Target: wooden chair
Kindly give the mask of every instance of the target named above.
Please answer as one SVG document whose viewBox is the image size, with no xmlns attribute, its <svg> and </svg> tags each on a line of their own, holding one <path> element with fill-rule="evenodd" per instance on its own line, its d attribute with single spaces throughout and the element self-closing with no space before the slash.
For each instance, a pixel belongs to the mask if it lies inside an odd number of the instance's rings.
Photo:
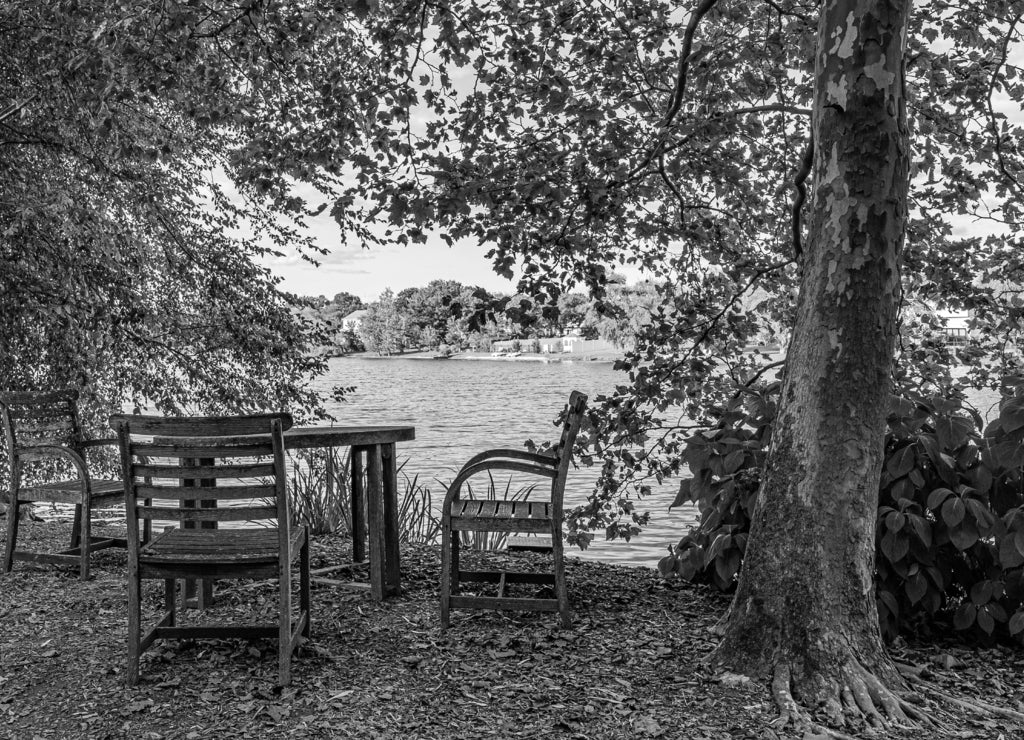
<svg viewBox="0 0 1024 740">
<path fill-rule="evenodd" d="M 7 536 L 3 567 L 9 573 L 15 560 L 65 564 L 76 567 L 82 580 L 89 579 L 90 553 L 113 546 L 126 547 L 125 538 L 98 538 L 91 535 L 91 519 L 95 509 L 123 504 L 124 487 L 121 480 L 91 478 L 86 458 L 87 448 L 117 444 L 115 439 L 84 440 L 77 410 L 78 391 L 66 390 L 53 392 L 0 392 L 0 405 L 10 461 L 11 482 L 7 511 Z M 37 502 L 73 504 L 75 511 L 69 549 L 58 552 L 34 552 L 17 549 L 20 506 Z"/>
<path fill-rule="evenodd" d="M 565 578 L 562 535 L 563 494 L 574 442 L 581 425 L 587 397 L 575 391 L 570 394 L 567 414 L 559 444 L 551 454 L 539 454 L 513 449 L 492 449 L 472 457 L 462 468 L 448 489 L 442 511 L 441 628 L 447 630 L 451 608 L 559 611 L 563 627 L 569 627 L 571 622 Z M 461 570 L 459 564 L 460 533 L 469 531 L 548 534 L 551 538 L 553 566 L 551 573 L 534 573 Z M 459 496 L 461 487 L 472 475 L 493 470 L 504 470 L 541 476 L 551 479 L 550 501 L 504 501 L 464 499 Z M 504 594 L 508 583 L 539 583 L 553 586 L 555 598 L 511 598 Z M 459 596 L 460 584 L 465 581 L 498 583 L 498 596 Z"/>
<path fill-rule="evenodd" d="M 128 607 L 128 684 L 138 683 L 141 655 L 156 639 L 213 638 L 278 638 L 278 679 L 281 686 L 290 684 L 292 655 L 301 638 L 310 636 L 309 538 L 306 528 L 291 526 L 287 492 L 283 431 L 291 426 L 291 417 L 285 413 L 254 416 L 187 418 L 118 415 L 111 418 L 111 426 L 119 432 L 128 522 L 137 524 L 129 527 Z M 244 579 L 277 579 L 279 596 L 277 624 L 202 624 L 181 627 L 176 622 L 177 600 L 176 580 Z M 165 580 L 164 612 L 151 628 L 143 630 L 141 607 L 142 582 L 147 579 Z M 182 527 L 169 527 L 147 543 L 140 541 L 137 520 L 181 521 Z M 293 620 L 291 596 L 292 566 L 299 559 L 299 610 Z M 216 528 L 218 522 L 249 522 L 249 526 Z"/>
</svg>

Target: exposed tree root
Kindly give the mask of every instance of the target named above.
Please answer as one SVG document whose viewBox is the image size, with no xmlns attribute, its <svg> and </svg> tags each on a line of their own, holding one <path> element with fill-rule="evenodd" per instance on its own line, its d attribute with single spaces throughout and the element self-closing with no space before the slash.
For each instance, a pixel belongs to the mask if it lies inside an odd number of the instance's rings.
<svg viewBox="0 0 1024 740">
<path fill-rule="evenodd" d="M 936 685 L 920 677 L 920 670 L 916 673 L 910 672 L 903 673 L 914 682 L 916 690 L 931 698 L 975 711 L 981 714 L 1000 717 L 1024 724 L 1024 713 L 1014 710 L 990 704 L 979 699 L 966 699 L 953 696 L 943 691 Z"/>
<path fill-rule="evenodd" d="M 876 729 L 895 727 L 907 729 L 919 729 L 923 726 L 935 728 L 935 723 L 917 707 L 890 689 L 872 673 L 855 661 L 849 661 L 840 674 L 841 684 L 836 685 L 837 695 L 824 703 L 823 709 L 831 726 L 824 727 L 814 722 L 809 712 L 793 696 L 791 667 L 783 662 L 775 667 L 771 683 L 771 694 L 781 714 L 772 724 L 782 728 L 788 725 L 836 740 L 850 740 L 851 736 L 838 729 L 849 725 L 851 720 L 859 719 Z"/>
</svg>

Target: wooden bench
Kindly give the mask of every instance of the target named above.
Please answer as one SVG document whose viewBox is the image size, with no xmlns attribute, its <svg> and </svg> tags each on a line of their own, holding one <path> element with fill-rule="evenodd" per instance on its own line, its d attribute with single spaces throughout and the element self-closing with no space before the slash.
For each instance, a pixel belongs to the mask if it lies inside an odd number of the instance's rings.
<svg viewBox="0 0 1024 740">
<path fill-rule="evenodd" d="M 563 626 L 568 627 L 571 621 L 565 577 L 562 531 L 564 488 L 574 443 L 582 422 L 587 396 L 575 391 L 570 396 L 560 442 L 551 454 L 540 454 L 511 449 L 492 449 L 472 457 L 462 468 L 448 489 L 442 511 L 441 627 L 448 629 L 451 609 L 503 609 L 559 612 Z M 489 532 L 529 533 L 550 536 L 551 572 L 473 571 L 460 569 L 459 557 L 461 532 Z M 507 501 L 463 499 L 461 493 L 462 485 L 474 475 L 496 470 L 510 471 L 551 479 L 550 501 Z M 539 584 L 552 587 L 555 597 L 509 597 L 506 586 L 517 583 Z M 460 595 L 460 586 L 464 581 L 497 583 L 497 596 Z"/>
<path fill-rule="evenodd" d="M 11 466 L 11 485 L 7 509 L 7 537 L 3 564 L 4 572 L 10 572 L 15 560 L 69 565 L 78 569 L 81 580 L 89 579 L 90 557 L 93 552 L 110 547 L 126 547 L 125 538 L 94 537 L 90 531 L 94 509 L 121 505 L 124 500 L 124 487 L 121 479 L 97 479 L 90 475 L 86 451 L 90 448 L 117 444 L 115 439 L 84 440 L 77 408 L 78 393 L 75 389 L 50 392 L 0 392 L 0 406 Z M 35 552 L 17 548 L 19 507 L 38 502 L 74 505 L 74 517 L 69 548 L 58 552 Z"/>
</svg>

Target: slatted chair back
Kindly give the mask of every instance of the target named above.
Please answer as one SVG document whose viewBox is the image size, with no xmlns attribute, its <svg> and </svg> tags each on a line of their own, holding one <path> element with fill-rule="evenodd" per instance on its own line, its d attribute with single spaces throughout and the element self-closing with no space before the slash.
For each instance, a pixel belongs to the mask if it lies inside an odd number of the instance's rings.
<svg viewBox="0 0 1024 740">
<path fill-rule="evenodd" d="M 12 458 L 12 464 L 18 465 L 25 454 L 29 460 L 56 456 L 47 452 L 46 447 L 69 447 L 78 451 L 81 445 L 82 433 L 77 408 L 78 393 L 75 389 L 50 392 L 0 392 L 0 411 L 2 415 L 8 450 Z"/>
<path fill-rule="evenodd" d="M 111 418 L 111 425 L 118 430 L 125 482 L 127 517 L 137 523 L 129 529 L 128 594 L 128 665 L 125 676 L 131 686 L 139 681 L 141 655 L 156 639 L 217 638 L 278 638 L 279 685 L 287 685 L 291 679 L 291 657 L 300 640 L 310 635 L 309 542 L 307 529 L 291 526 L 286 488 L 284 433 L 293 424 L 289 414 L 268 414 L 255 416 L 174 418 L 120 415 Z M 175 581 L 200 582 L 203 589 L 215 580 L 244 578 L 272 579 L 277 581 L 278 618 L 275 624 L 208 623 L 181 625 L 176 622 L 177 600 Z M 142 582 L 147 579 L 165 581 L 164 612 L 154 625 L 144 631 L 141 604 Z M 138 520 L 179 521 L 182 527 L 169 527 L 140 546 Z M 291 611 L 291 567 L 298 560 L 300 577 L 299 614 L 293 621 Z M 253 526 L 216 528 L 219 522 L 253 522 Z"/>
<path fill-rule="evenodd" d="M 122 443 L 123 470 L 128 471 L 126 478 L 126 515 L 129 521 L 178 521 L 191 527 L 216 522 L 285 522 L 279 527 L 282 552 L 287 551 L 289 513 L 286 485 L 283 431 L 291 427 L 292 420 L 289 414 L 267 414 L 247 417 L 192 417 L 188 418 L 124 415 L 111 417 L 111 425 L 117 429 Z M 136 550 L 139 542 L 138 527 L 129 526 L 129 550 Z"/>
</svg>

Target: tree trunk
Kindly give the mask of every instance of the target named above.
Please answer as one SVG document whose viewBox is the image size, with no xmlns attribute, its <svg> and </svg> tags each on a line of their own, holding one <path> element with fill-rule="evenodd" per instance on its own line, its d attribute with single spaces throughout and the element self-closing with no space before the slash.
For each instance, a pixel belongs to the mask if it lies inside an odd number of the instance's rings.
<svg viewBox="0 0 1024 740">
<path fill-rule="evenodd" d="M 902 719 L 899 704 L 885 688 L 901 681 L 881 643 L 873 586 L 875 521 L 900 288 L 898 269 L 906 222 L 909 154 L 904 98 L 903 59 L 910 0 L 825 0 L 819 22 L 813 125 L 814 149 L 814 194 L 797 315 L 788 353 L 782 397 L 737 592 L 723 624 L 724 638 L 712 659 L 724 668 L 773 675 L 773 689 L 785 712 L 800 712 L 793 699 L 806 707 L 826 710 L 833 719 L 842 722 L 842 710 L 878 717 L 877 704 Z"/>
</svg>

